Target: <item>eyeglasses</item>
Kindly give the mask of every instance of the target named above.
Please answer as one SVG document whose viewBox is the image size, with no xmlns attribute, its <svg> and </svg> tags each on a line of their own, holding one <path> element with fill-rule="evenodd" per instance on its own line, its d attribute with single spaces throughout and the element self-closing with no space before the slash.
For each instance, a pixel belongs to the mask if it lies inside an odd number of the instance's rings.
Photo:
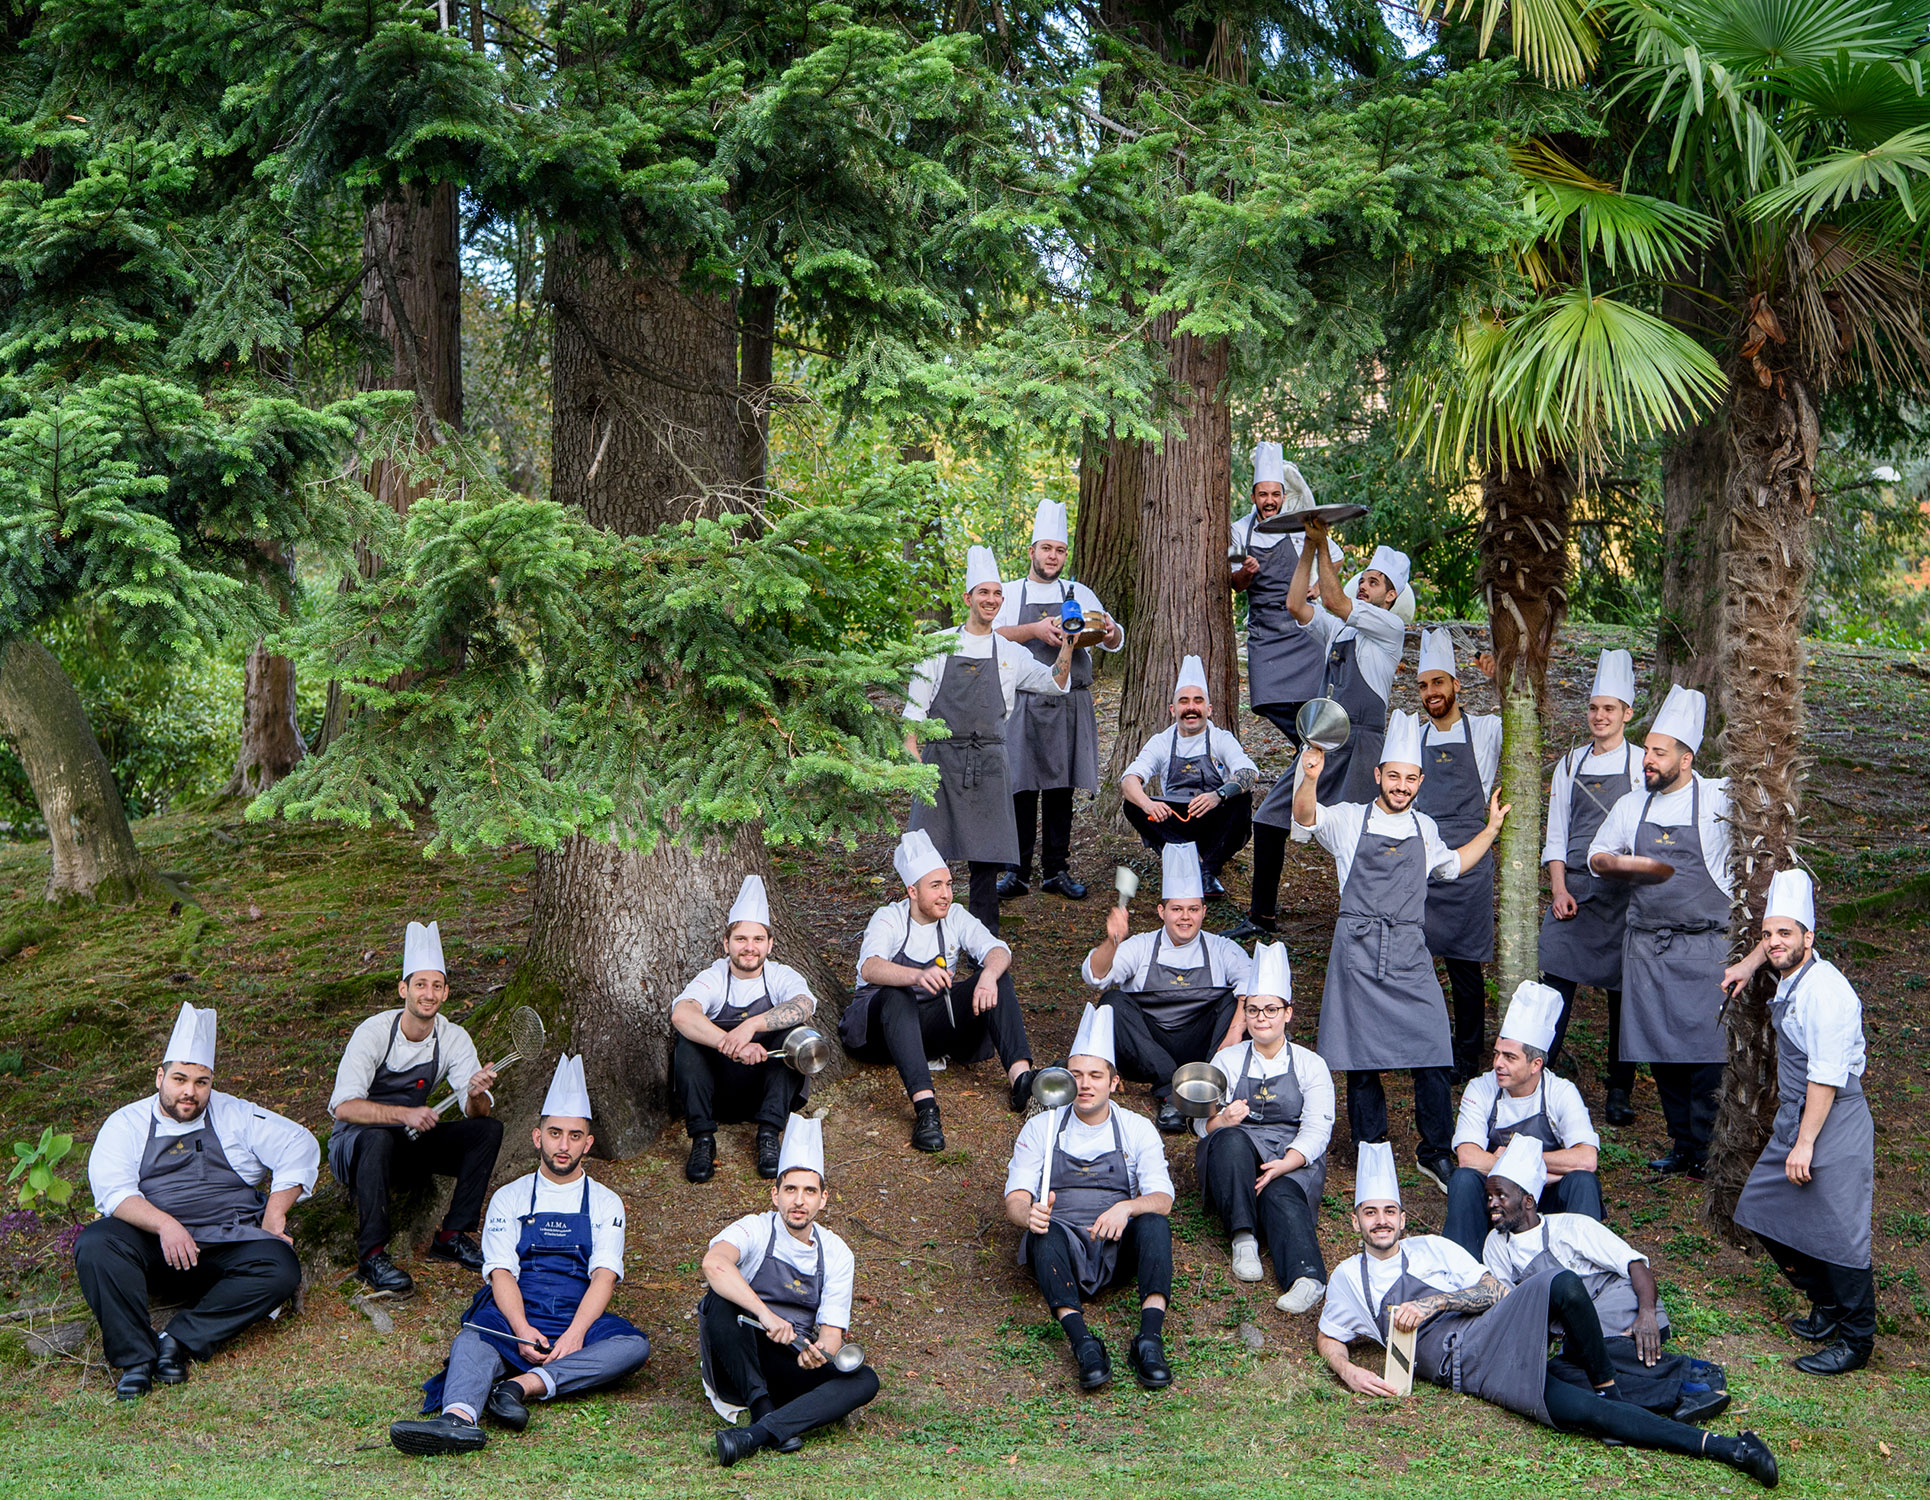
<svg viewBox="0 0 1930 1500">
<path fill-rule="evenodd" d="M 1286 1013 L 1286 1007 L 1278 1005 L 1264 1006 L 1246 1005 L 1244 1014 L 1255 1019 L 1269 1019 L 1279 1017 Z"/>
</svg>

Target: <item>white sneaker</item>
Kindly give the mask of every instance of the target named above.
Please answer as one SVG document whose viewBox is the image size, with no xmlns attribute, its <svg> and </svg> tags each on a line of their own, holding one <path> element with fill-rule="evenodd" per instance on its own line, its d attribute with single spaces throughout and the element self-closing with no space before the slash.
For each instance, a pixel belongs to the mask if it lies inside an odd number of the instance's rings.
<svg viewBox="0 0 1930 1500">
<path fill-rule="evenodd" d="M 1246 1282 L 1258 1282 L 1264 1278 L 1264 1271 L 1259 1254 L 1256 1238 L 1248 1233 L 1234 1237 L 1231 1246 L 1231 1270 L 1235 1279 Z"/>
<path fill-rule="evenodd" d="M 1298 1315 L 1311 1310 L 1324 1299 L 1326 1284 L 1304 1276 L 1295 1280 L 1291 1287 L 1276 1302 L 1277 1309 L 1291 1315 Z"/>
</svg>

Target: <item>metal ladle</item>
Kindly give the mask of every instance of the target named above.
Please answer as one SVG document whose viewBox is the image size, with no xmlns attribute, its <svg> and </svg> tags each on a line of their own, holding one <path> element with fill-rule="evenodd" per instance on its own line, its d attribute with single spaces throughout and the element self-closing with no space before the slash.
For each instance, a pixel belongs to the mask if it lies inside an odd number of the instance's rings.
<svg viewBox="0 0 1930 1500">
<path fill-rule="evenodd" d="M 1063 1067 L 1053 1066 L 1039 1070 L 1034 1079 L 1031 1091 L 1033 1097 L 1046 1111 L 1074 1104 L 1078 1088 L 1072 1074 Z"/>
<path fill-rule="evenodd" d="M 828 1361 L 838 1373 L 851 1373 L 865 1363 L 862 1347 L 853 1342 L 847 1342 L 828 1357 Z M 740 1313 L 736 1319 L 741 1325 L 763 1332 L 762 1324 L 756 1319 Z M 800 1335 L 792 1339 L 791 1344 L 794 1349 L 801 1353 L 811 1346 L 811 1342 Z"/>
</svg>

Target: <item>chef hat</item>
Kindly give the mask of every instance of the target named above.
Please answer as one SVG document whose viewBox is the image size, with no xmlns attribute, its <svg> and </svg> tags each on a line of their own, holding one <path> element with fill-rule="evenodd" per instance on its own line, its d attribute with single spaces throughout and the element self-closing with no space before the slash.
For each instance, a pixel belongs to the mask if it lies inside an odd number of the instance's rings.
<svg viewBox="0 0 1930 1500">
<path fill-rule="evenodd" d="M 406 926 L 402 973 L 405 980 L 414 973 L 423 970 L 432 970 L 446 974 L 447 969 L 440 940 L 438 924 L 433 922 L 426 925 L 411 921 Z"/>
<path fill-rule="evenodd" d="M 1035 544 L 1042 541 L 1056 542 L 1063 545 L 1069 543 L 1068 508 L 1066 504 L 1042 497 L 1037 504 L 1031 540 Z"/>
<path fill-rule="evenodd" d="M 212 1069 L 214 1065 L 217 1033 L 217 1012 L 212 1008 L 197 1008 L 184 1001 L 164 1052 L 162 1061 L 192 1064 Z"/>
<path fill-rule="evenodd" d="M 1285 463 L 1282 481 L 1285 494 L 1282 510 L 1284 514 L 1312 509 L 1316 503 L 1315 497 L 1308 483 L 1295 464 Z"/>
<path fill-rule="evenodd" d="M 1189 655 L 1184 658 L 1176 679 L 1173 695 L 1175 702 L 1182 691 L 1188 687 L 1195 687 L 1210 697 L 1210 690 L 1202 660 L 1198 655 Z"/>
<path fill-rule="evenodd" d="M 1516 1184 L 1523 1189 L 1531 1200 L 1538 1199 L 1547 1181 L 1542 1141 L 1524 1131 L 1518 1131 L 1510 1139 L 1507 1145 L 1487 1173 L 1488 1177 L 1501 1177 Z"/>
<path fill-rule="evenodd" d="M 1282 942 L 1262 943 L 1255 946 L 1251 977 L 1247 989 L 1248 996 L 1260 995 L 1277 997 L 1287 1004 L 1292 1004 L 1292 985 L 1290 965 L 1286 945 Z"/>
<path fill-rule="evenodd" d="M 945 866 L 946 862 L 936 849 L 929 833 L 922 829 L 906 831 L 893 854 L 893 866 L 905 886 L 910 887 L 936 870 Z"/>
<path fill-rule="evenodd" d="M 1504 1014 L 1497 1035 L 1537 1049 L 1544 1053 L 1550 1050 L 1564 1003 L 1559 991 L 1535 981 L 1522 981 L 1517 987 Z"/>
<path fill-rule="evenodd" d="M 1401 1202 L 1394 1148 L 1389 1141 L 1361 1144 L 1358 1149 L 1355 1196 L 1355 1207 L 1369 1202 L 1391 1201 L 1397 1205 Z"/>
<path fill-rule="evenodd" d="M 1391 763 L 1410 765 L 1419 768 L 1421 764 L 1421 732 L 1417 716 L 1397 709 L 1389 717 L 1380 761 L 1383 765 Z"/>
<path fill-rule="evenodd" d="M 1613 697 L 1632 707 L 1634 700 L 1634 667 L 1631 652 L 1619 649 L 1605 649 L 1600 655 L 1589 697 Z"/>
<path fill-rule="evenodd" d="M 809 1170 L 818 1174 L 821 1184 L 825 1179 L 822 1121 L 793 1113 L 787 1119 L 780 1148 L 778 1180 L 793 1169 Z"/>
<path fill-rule="evenodd" d="M 753 874 L 745 877 L 727 917 L 726 930 L 743 921 L 762 925 L 768 933 L 771 929 L 771 917 L 765 885 L 761 876 Z"/>
<path fill-rule="evenodd" d="M 1368 565 L 1369 570 L 1378 571 L 1390 582 L 1397 592 L 1405 589 L 1408 585 L 1410 572 L 1410 560 L 1406 554 L 1383 544 L 1377 547 Z"/>
<path fill-rule="evenodd" d="M 1802 869 L 1789 869 L 1775 872 L 1770 882 L 1763 921 L 1775 917 L 1782 917 L 1794 920 L 1808 930 L 1815 930 L 1813 885 L 1810 875 Z"/>
<path fill-rule="evenodd" d="M 1285 485 L 1283 446 L 1276 442 L 1263 441 L 1257 444 L 1252 453 L 1254 485 L 1270 482 Z"/>
<path fill-rule="evenodd" d="M 1458 679 L 1453 636 L 1447 627 L 1423 629 L 1420 644 L 1416 675 L 1432 672 L 1441 672 Z"/>
<path fill-rule="evenodd" d="M 1110 1064 L 1116 1064 L 1114 1033 L 1114 1012 L 1110 1005 L 1099 1007 L 1088 1001 L 1068 1055 L 1096 1057 Z"/>
<path fill-rule="evenodd" d="M 1162 852 L 1162 879 L 1161 900 L 1186 900 L 1204 898 L 1203 879 L 1197 848 L 1194 843 L 1171 843 L 1164 846 Z"/>
<path fill-rule="evenodd" d="M 989 548 L 974 546 L 968 550 L 964 593 L 969 594 L 982 584 L 1003 582 L 995 555 Z"/>
<path fill-rule="evenodd" d="M 581 1054 L 573 1057 L 566 1054 L 560 1056 L 540 1112 L 542 1117 L 582 1118 L 587 1121 L 593 1118 Z"/>
<path fill-rule="evenodd" d="M 1649 732 L 1669 736 L 1693 751 L 1699 750 L 1705 726 L 1706 700 L 1702 692 L 1674 684 L 1671 689 Z"/>
</svg>

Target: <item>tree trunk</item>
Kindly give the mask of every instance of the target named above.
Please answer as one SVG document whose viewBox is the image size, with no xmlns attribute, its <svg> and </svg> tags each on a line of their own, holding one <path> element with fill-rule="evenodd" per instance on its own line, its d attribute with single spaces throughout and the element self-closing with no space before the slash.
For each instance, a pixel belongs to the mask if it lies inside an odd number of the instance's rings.
<svg viewBox="0 0 1930 1500">
<path fill-rule="evenodd" d="M 1521 982 L 1539 977 L 1540 857 L 1543 802 L 1541 713 L 1551 648 L 1566 614 L 1569 565 L 1567 539 L 1576 479 L 1566 459 L 1545 456 L 1535 468 L 1489 469 L 1482 478 L 1483 515 L 1479 537 L 1482 587 L 1487 601 L 1503 717 L 1504 753 L 1499 778 L 1502 800 L 1513 807 L 1496 845 L 1499 893 L 1496 954 L 1499 992 L 1506 997 Z"/>
<path fill-rule="evenodd" d="M 1734 449 L 1720 414 L 1694 426 L 1665 453 L 1663 470 L 1664 524 L 1662 602 L 1650 691 L 1657 707 L 1672 683 L 1702 691 L 1711 698 L 1711 739 L 1719 727 L 1716 685 L 1722 610 L 1721 563 L 1717 524 L 1724 511 Z"/>
<path fill-rule="evenodd" d="M 744 489 L 752 504 L 760 505 L 768 495 L 769 429 L 774 386 L 774 353 L 778 288 L 754 284 L 746 289 L 741 299 L 742 324 L 739 373 L 739 422 L 742 427 L 745 454 Z"/>
<path fill-rule="evenodd" d="M 289 774 L 308 751 L 298 724 L 295 663 L 289 658 L 266 651 L 264 642 L 258 639 L 246 656 L 241 743 L 236 766 L 224 791 L 224 796 L 252 798 Z M 293 554 L 270 542 L 260 549 L 273 567 L 282 568 L 291 580 L 294 572 Z"/>
<path fill-rule="evenodd" d="M 76 898 L 130 900 L 138 897 L 145 876 L 120 795 L 73 684 L 51 652 L 30 637 L 16 636 L 0 644 L 0 732 L 12 741 L 31 784 L 50 842 L 51 868 L 43 899 L 54 902 Z"/>
<path fill-rule="evenodd" d="M 1082 451 L 1077 526 L 1076 576 L 1093 591 L 1107 610 L 1130 627 L 1136 613 L 1134 593 L 1138 535 L 1147 445 L 1136 439 L 1121 440 L 1110 435 L 1102 440 L 1088 439 Z M 1115 653 L 1094 653 L 1096 671 L 1113 667 Z"/>
<path fill-rule="evenodd" d="M 1759 915 L 1773 871 L 1795 864 L 1804 774 L 1804 655 L 1801 641 L 1819 427 L 1808 390 L 1792 371 L 1771 372 L 1772 386 L 1764 387 L 1744 373 L 1730 383 L 1728 477 L 1720 538 L 1723 569 L 1720 686 L 1725 715 L 1720 741 L 1723 771 L 1730 779 L 1734 898 L 1731 955 L 1738 958 L 1760 941 Z M 1731 1222 L 1736 1197 L 1770 1133 L 1777 1102 L 1776 1049 L 1767 1006 L 1774 989 L 1774 974 L 1765 966 L 1745 993 L 1727 1004 L 1728 1059 L 1708 1167 L 1705 1218 L 1738 1244 L 1753 1245 Z"/>
</svg>

